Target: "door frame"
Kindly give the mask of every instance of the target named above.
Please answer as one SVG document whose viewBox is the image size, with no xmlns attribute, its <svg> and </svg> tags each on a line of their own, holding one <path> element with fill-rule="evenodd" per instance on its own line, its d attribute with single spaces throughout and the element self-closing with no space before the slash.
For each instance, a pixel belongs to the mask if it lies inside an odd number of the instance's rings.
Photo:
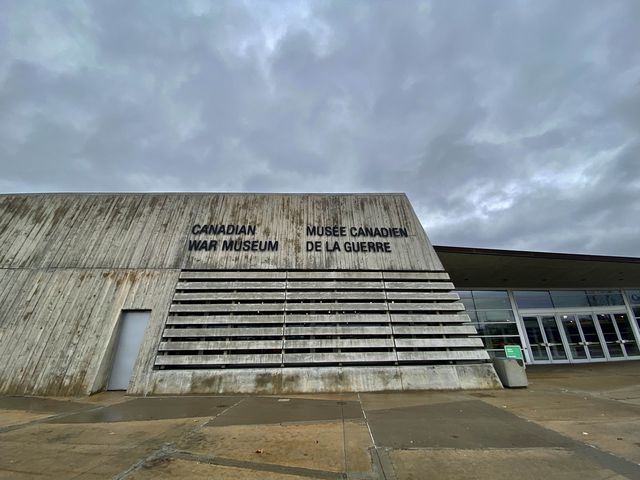
<svg viewBox="0 0 640 480">
<path fill-rule="evenodd" d="M 549 360 L 535 360 L 529 339 L 524 328 L 523 333 L 522 340 L 530 359 L 531 364 L 547 365 L 552 364 L 569 364 L 591 363 L 615 361 L 637 360 L 640 356 L 630 356 L 626 355 L 626 349 L 622 349 L 625 355 L 620 357 L 611 357 L 609 353 L 597 315 L 602 314 L 612 315 L 619 314 L 625 314 L 630 322 L 632 322 L 626 309 L 622 305 L 617 307 L 609 307 L 585 309 L 586 308 L 571 308 L 558 310 L 554 309 L 535 309 L 530 310 L 520 309 L 518 312 L 518 321 L 524 325 L 524 317 L 536 317 L 541 328 L 540 317 L 547 316 L 551 316 L 555 317 L 556 323 L 559 328 L 564 348 L 567 355 L 567 360 L 552 360 L 549 354 Z M 594 325 L 604 353 L 604 358 L 588 359 L 574 359 L 571 354 L 569 347 L 569 343 L 559 315 L 590 315 L 594 321 Z M 616 322 L 612 319 L 613 324 L 619 338 L 621 338 Z M 545 340 L 547 334 L 542 330 Z M 640 347 L 640 338 L 637 338 L 638 344 Z"/>
</svg>

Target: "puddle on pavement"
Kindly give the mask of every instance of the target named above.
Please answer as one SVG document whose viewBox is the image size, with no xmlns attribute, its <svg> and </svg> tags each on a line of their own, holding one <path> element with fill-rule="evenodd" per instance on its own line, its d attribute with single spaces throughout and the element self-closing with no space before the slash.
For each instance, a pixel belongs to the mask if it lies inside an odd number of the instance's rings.
<svg viewBox="0 0 640 480">
<path fill-rule="evenodd" d="M 239 401 L 243 397 L 224 397 L 225 403 L 220 403 L 221 397 L 206 397 L 171 397 L 137 398 L 121 403 L 109 406 L 88 412 L 84 412 L 51 421 L 50 423 L 90 423 L 142 421 L 202 417 L 208 417 L 217 415 Z"/>
<path fill-rule="evenodd" d="M 66 400 L 59 400 L 36 397 L 20 397 L 8 396 L 6 397 L 0 397 L 0 409 L 11 410 L 19 410 L 38 413 L 50 413 L 54 414 L 78 411 L 93 408 L 95 405 Z"/>
</svg>

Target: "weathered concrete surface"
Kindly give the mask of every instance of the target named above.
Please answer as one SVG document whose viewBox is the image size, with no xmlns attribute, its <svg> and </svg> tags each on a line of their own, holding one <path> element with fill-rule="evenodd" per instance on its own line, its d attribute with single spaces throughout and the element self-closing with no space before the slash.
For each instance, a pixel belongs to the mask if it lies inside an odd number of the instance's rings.
<svg viewBox="0 0 640 480">
<path fill-rule="evenodd" d="M 470 478 L 523 479 L 640 479 L 640 404 L 640 361 L 578 366 L 528 368 L 530 387 L 524 390 L 368 393 L 352 394 L 308 394 L 296 396 L 209 396 L 134 398 L 106 393 L 73 401 L 11 397 L 0 397 L 0 419 L 0 478 L 146 479 L 167 478 L 274 479 L 466 479 Z"/>
<path fill-rule="evenodd" d="M 153 384 L 148 386 L 149 392 L 157 395 L 172 394 L 239 394 L 243 393 L 266 394 L 292 394 L 300 392 L 366 392 L 412 390 L 493 389 L 502 387 L 491 363 L 472 365 L 453 365 L 389 366 L 286 368 L 254 368 L 227 370 L 190 370 L 154 371 Z"/>
<path fill-rule="evenodd" d="M 126 392 L 132 394 L 225 393 L 283 393 L 329 391 L 369 391 L 419 389 L 491 388 L 497 384 L 488 356 L 469 318 L 405 194 L 233 194 L 229 193 L 65 194 L 0 194 L 0 395 L 86 396 L 107 388 L 124 309 L 151 311 Z M 431 376 L 395 368 L 366 379 L 369 369 L 325 371 L 315 368 L 408 365 L 437 365 Z M 242 371 L 247 368 L 280 368 L 276 375 Z M 450 363 L 477 364 L 481 370 L 448 368 Z"/>
<path fill-rule="evenodd" d="M 427 478 L 436 478 L 440 480 L 461 479 L 533 480 L 546 479 L 581 480 L 587 479 L 610 480 L 626 478 L 608 469 L 603 467 L 592 461 L 586 460 L 570 450 L 549 448 L 527 449 L 473 449 L 412 450 L 392 451 L 391 457 L 398 478 L 419 480 Z M 424 472 L 431 472 L 432 476 L 426 477 Z"/>
</svg>

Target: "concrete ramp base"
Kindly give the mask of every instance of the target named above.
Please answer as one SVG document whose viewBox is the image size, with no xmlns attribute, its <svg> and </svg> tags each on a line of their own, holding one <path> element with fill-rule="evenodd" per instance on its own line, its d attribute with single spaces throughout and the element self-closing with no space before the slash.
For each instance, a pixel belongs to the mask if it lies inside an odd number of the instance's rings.
<svg viewBox="0 0 640 480">
<path fill-rule="evenodd" d="M 151 383 L 142 391 L 128 391 L 132 394 L 231 394 L 242 393 L 265 394 L 282 394 L 328 392 L 361 392 L 429 390 L 488 389 L 503 388 L 491 363 L 482 364 L 369 367 L 332 367 L 241 369 L 155 371 L 151 378 Z"/>
</svg>

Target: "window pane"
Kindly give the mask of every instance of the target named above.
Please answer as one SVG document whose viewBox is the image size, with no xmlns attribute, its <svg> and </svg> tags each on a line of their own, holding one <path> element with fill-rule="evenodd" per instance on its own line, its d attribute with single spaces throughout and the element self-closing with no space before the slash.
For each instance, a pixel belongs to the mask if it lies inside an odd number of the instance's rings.
<svg viewBox="0 0 640 480">
<path fill-rule="evenodd" d="M 589 291 L 587 292 L 591 306 L 605 306 L 624 305 L 624 301 L 621 293 L 615 289 L 611 291 Z"/>
<path fill-rule="evenodd" d="M 511 306 L 508 295 L 506 291 L 485 291 L 473 290 L 473 296 L 476 307 L 477 310 L 486 309 L 511 309 Z"/>
<path fill-rule="evenodd" d="M 548 291 L 516 291 L 514 294 L 516 302 L 519 308 L 553 308 L 553 304 L 550 295 Z"/>
<path fill-rule="evenodd" d="M 514 322 L 515 320 L 512 310 L 490 310 L 488 311 L 476 311 L 476 317 L 478 322 Z"/>
<path fill-rule="evenodd" d="M 460 301 L 464 306 L 465 308 L 465 310 L 475 310 L 475 306 L 472 298 L 461 298 Z"/>
<path fill-rule="evenodd" d="M 486 349 L 502 349 L 506 345 L 520 345 L 520 341 L 518 337 L 482 337 Z"/>
<path fill-rule="evenodd" d="M 514 324 L 506 324 L 481 324 L 476 326 L 477 332 L 478 330 L 478 335 L 482 336 L 513 335 L 517 336 L 518 334 L 517 326 Z"/>
<path fill-rule="evenodd" d="M 585 291 L 550 291 L 553 303 L 556 308 L 571 307 L 586 307 L 590 306 L 590 304 Z"/>
<path fill-rule="evenodd" d="M 640 290 L 627 290 L 626 292 L 629 302 L 633 305 L 640 305 Z"/>
<path fill-rule="evenodd" d="M 640 318 L 640 306 L 638 307 L 634 307 L 633 310 L 635 316 Z"/>
<path fill-rule="evenodd" d="M 460 302 L 465 306 L 465 310 L 475 310 L 475 306 L 473 302 L 472 294 L 470 290 L 455 290 L 455 294 L 456 292 L 458 294 L 460 298 Z"/>
</svg>

